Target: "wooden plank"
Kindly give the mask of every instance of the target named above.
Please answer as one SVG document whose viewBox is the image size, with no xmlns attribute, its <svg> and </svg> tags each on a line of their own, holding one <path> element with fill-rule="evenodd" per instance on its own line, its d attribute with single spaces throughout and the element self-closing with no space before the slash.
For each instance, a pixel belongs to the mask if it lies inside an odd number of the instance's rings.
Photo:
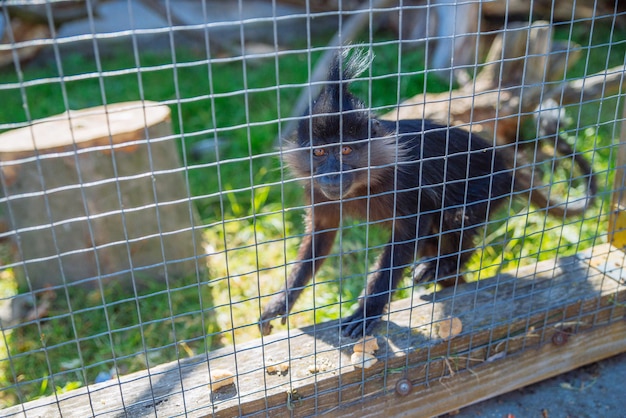
<svg viewBox="0 0 626 418">
<path fill-rule="evenodd" d="M 605 326 L 586 331 L 570 336 L 566 344 L 556 348 L 548 344 L 536 349 L 530 349 L 510 356 L 505 360 L 483 364 L 433 382 L 428 386 L 424 385 L 417 387 L 406 397 L 400 397 L 394 392 L 390 392 L 380 397 L 373 397 L 345 408 L 333 411 L 332 415 L 363 417 L 379 417 L 382 410 L 388 416 L 400 416 L 404 415 L 419 417 L 438 416 L 519 388 L 555 376 L 582 366 L 626 351 L 626 322 L 618 321 Z"/>
<path fill-rule="evenodd" d="M 443 405 L 452 410 L 578 366 L 625 350 L 623 320 L 626 313 L 626 290 L 623 253 L 607 244 L 577 256 L 541 262 L 521 269 L 515 274 L 503 273 L 493 278 L 432 294 L 415 291 L 413 298 L 392 303 L 388 321 L 382 321 L 377 330 L 380 347 L 377 353 L 378 363 L 368 370 L 354 369 L 349 360 L 354 341 L 340 337 L 336 321 L 272 336 L 237 346 L 235 350 L 227 348 L 123 377 L 119 380 L 91 386 L 53 398 L 45 398 L 2 411 L 8 416 L 111 415 L 125 413 L 129 416 L 258 416 L 304 416 L 342 411 L 342 415 L 366 415 L 391 405 L 413 416 L 430 415 L 420 404 L 434 405 L 432 411 L 440 411 Z M 224 368 L 237 373 L 235 385 L 211 395 L 207 388 L 209 369 Z M 464 332 L 452 340 L 444 341 L 436 336 L 437 322 L 453 316 L 461 318 Z M 270 358 L 275 362 L 290 360 L 290 371 L 284 376 L 267 374 L 265 370 Z M 415 388 L 410 396 L 400 397 L 394 393 L 396 382 L 403 377 L 409 378 Z M 561 347 L 551 343 L 554 336 L 568 336 L 569 342 Z M 316 374 L 310 374 L 308 366 L 315 362 L 321 370 Z M 546 370 L 543 375 L 532 367 L 533 359 Z"/>
</svg>

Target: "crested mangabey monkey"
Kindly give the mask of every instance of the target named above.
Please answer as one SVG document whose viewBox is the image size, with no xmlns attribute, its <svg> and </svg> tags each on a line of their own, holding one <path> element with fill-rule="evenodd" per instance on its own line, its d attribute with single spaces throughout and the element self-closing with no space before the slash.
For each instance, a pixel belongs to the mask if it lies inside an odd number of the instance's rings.
<svg viewBox="0 0 626 418">
<path fill-rule="evenodd" d="M 295 176 L 303 181 L 306 197 L 310 204 L 306 221 L 306 233 L 299 248 L 298 260 L 288 278 L 285 290 L 275 295 L 265 307 L 261 317 L 261 331 L 266 335 L 271 332 L 270 320 L 281 315 L 283 323 L 304 287 L 323 263 L 329 253 L 343 217 L 353 217 L 380 224 L 391 231 L 391 238 L 368 281 L 356 311 L 342 321 L 343 335 L 357 337 L 370 332 L 377 319 L 381 316 L 406 267 L 411 265 L 416 257 L 430 256 L 416 270 L 413 279 L 417 282 L 444 279 L 456 275 L 475 250 L 475 238 L 480 227 L 488 221 L 488 215 L 516 191 L 527 191 L 530 186 L 529 176 L 516 172 L 514 181 L 510 161 L 511 157 L 479 137 L 464 130 L 439 126 L 427 120 L 401 120 L 397 122 L 379 120 L 367 110 L 362 102 L 348 91 L 348 83 L 370 65 L 372 55 L 358 51 L 344 63 L 346 54 L 338 55 L 329 69 L 328 82 L 310 107 L 307 118 L 301 120 L 294 138 L 287 142 L 284 152 L 284 160 Z M 549 207 L 551 202 L 535 190 L 530 197 L 538 205 Z"/>
</svg>

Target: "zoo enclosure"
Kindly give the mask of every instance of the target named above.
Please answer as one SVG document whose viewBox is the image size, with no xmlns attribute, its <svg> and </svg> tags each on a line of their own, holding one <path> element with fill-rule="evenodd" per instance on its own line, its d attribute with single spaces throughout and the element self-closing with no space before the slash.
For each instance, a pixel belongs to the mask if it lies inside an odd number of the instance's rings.
<svg viewBox="0 0 626 418">
<path fill-rule="evenodd" d="M 3 316 L 5 403 L 26 402 L 39 393 L 56 395 L 11 408 L 7 414 L 105 414 L 123 411 L 131 415 L 294 413 L 304 415 L 333 411 L 338 407 L 363 415 L 369 406 L 410 407 L 423 414 L 441 413 L 624 350 L 622 251 L 602 243 L 610 238 L 620 249 L 624 244 L 619 207 L 623 204 L 623 149 L 617 141 L 622 115 L 624 58 L 623 11 L 604 3 L 524 11 L 521 23 L 505 12 L 517 2 L 406 4 L 346 2 L 282 14 L 282 2 L 270 3 L 267 15 L 245 16 L 247 2 L 238 3 L 234 20 L 210 21 L 213 2 L 198 2 L 195 18 L 165 2 L 122 2 L 42 2 L 38 12 L 22 1 L 2 9 L 6 28 L 1 51 L 9 62 L 1 87 L 11 105 L 2 122 L 2 178 L 7 247 L 3 281 L 16 280 L 21 293 L 8 291 L 4 301 L 11 313 Z M 391 117 L 428 117 L 488 135 L 530 141 L 531 158 L 545 172 L 544 177 L 558 195 L 589 182 L 572 164 L 573 154 L 556 156 L 533 125 L 528 138 L 518 132 L 535 117 L 540 119 L 549 98 L 567 113 L 557 128 L 573 143 L 573 153 L 590 161 L 601 186 L 596 205 L 580 218 L 548 219 L 534 208 L 510 206 L 511 220 L 488 225 L 480 247 L 483 253 L 465 269 L 481 280 L 432 294 L 403 285 L 402 300 L 391 305 L 389 320 L 379 330 L 378 364 L 371 369 L 355 369 L 348 358 L 354 342 L 341 340 L 335 323 L 294 329 L 336 317 L 353 305 L 373 257 L 385 243 L 366 223 L 347 224 L 326 271 L 288 322 L 288 331 L 254 341 L 260 306 L 282 283 L 303 232 L 297 221 L 304 208 L 295 180 L 279 174 L 275 142 L 301 114 L 299 96 L 306 102 L 331 47 L 351 40 L 372 47 L 378 59 L 355 88 L 376 113 Z M 128 10 L 129 29 L 98 32 L 96 11 L 121 6 Z M 209 394 L 209 375 L 213 369 L 229 369 L 236 374 L 235 385 Z M 17 37 L 28 32 L 13 25 L 29 10 L 44 19 L 35 39 Z M 73 7 L 88 25 L 87 35 L 60 34 Z M 437 335 L 441 322 L 459 317 L 464 331 L 450 340 Z M 22 55 L 35 51 L 53 64 L 46 73 L 29 69 Z M 285 24 L 305 31 L 306 48 L 285 42 Z M 163 17 L 167 23 L 144 29 L 141 12 Z M 169 49 L 166 57 L 140 51 L 158 40 Z M 415 385 L 408 396 L 400 397 L 394 387 L 403 378 Z M 266 366 L 289 361 L 287 374 L 268 375 Z M 30 371 L 28 357 L 43 359 L 47 373 Z M 79 137 L 91 115 L 100 131 Z M 70 127 L 52 146 L 39 139 Z M 103 382 L 64 394 L 73 385 L 93 384 L 103 372 Z M 254 78 L 269 61 L 270 76 Z M 63 111 L 89 108 L 86 116 Z M 230 32 L 236 42 L 218 42 Z M 425 398 L 432 410 L 417 409 Z M 315 30 L 339 35 L 330 40 Z M 139 337 L 135 347 L 121 342 Z M 457 393 L 455 405 L 445 390 Z M 81 48 L 84 59 L 70 53 Z"/>
</svg>

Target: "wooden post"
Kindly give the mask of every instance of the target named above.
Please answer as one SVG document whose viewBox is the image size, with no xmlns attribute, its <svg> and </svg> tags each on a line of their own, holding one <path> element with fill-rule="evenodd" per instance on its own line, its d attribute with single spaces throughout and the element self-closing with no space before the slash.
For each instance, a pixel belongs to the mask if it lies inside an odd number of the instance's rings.
<svg viewBox="0 0 626 418">
<path fill-rule="evenodd" d="M 70 112 L 33 122 L 30 126 L 0 134 L 0 180 L 2 184 L 0 215 L 8 225 L 8 231 L 2 235 L 14 239 L 15 249 L 22 261 L 18 266 L 18 277 L 34 289 L 77 282 L 95 286 L 98 280 L 119 279 L 130 286 L 130 278 L 140 281 L 196 275 L 198 262 L 195 257 L 200 247 L 200 234 L 193 229 L 199 223 L 189 196 L 175 143 L 170 137 L 172 133 L 169 107 L 152 102 L 128 102 Z"/>
<path fill-rule="evenodd" d="M 609 220 L 609 240 L 616 248 L 626 249 L 626 105 L 623 105 L 623 117 L 621 129 L 620 141 L 618 145 L 616 161 L 611 210 L 611 214 Z"/>
</svg>

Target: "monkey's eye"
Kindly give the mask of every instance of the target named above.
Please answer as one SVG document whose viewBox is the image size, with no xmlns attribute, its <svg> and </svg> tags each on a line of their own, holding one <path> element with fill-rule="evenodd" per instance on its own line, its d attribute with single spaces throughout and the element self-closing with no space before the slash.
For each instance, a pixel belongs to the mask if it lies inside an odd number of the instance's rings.
<svg viewBox="0 0 626 418">
<path fill-rule="evenodd" d="M 325 155 L 326 152 L 325 149 L 321 148 L 317 148 L 313 150 L 313 155 L 317 157 L 321 157 L 321 156 Z"/>
<path fill-rule="evenodd" d="M 349 146 L 343 146 L 341 150 L 341 154 L 344 155 L 349 155 L 354 150 Z"/>
</svg>

